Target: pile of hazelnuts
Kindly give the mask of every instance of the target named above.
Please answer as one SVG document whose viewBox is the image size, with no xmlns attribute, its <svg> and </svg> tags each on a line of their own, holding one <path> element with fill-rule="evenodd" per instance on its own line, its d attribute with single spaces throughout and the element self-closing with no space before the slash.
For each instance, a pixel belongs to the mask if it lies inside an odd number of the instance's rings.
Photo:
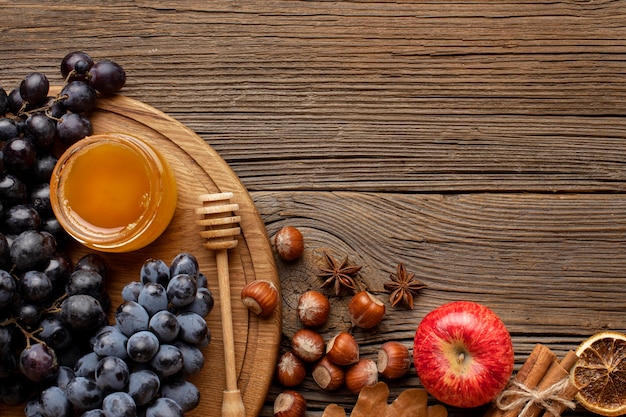
<svg viewBox="0 0 626 417">
<path fill-rule="evenodd" d="M 331 306 L 328 298 L 319 291 L 309 290 L 300 295 L 297 305 L 297 316 L 303 327 L 291 336 L 291 349 L 283 353 L 278 360 L 276 374 L 277 381 L 286 388 L 292 388 L 302 383 L 310 369 L 313 380 L 324 391 L 335 391 L 344 386 L 356 396 L 364 386 L 371 386 L 378 382 L 379 375 L 388 380 L 400 378 L 408 372 L 411 362 L 409 349 L 404 345 L 395 341 L 389 341 L 381 345 L 376 360 L 360 357 L 359 346 L 354 336 L 347 331 L 340 331 L 326 342 L 323 337 L 316 329 L 325 324 L 329 318 Z M 348 305 L 348 312 L 353 326 L 370 330 L 381 322 L 385 314 L 385 305 L 380 299 L 366 291 L 360 291 L 354 295 Z M 242 302 L 253 312 L 261 317 L 270 317 L 278 304 L 278 292 L 273 284 L 267 281 L 257 280 L 246 285 L 242 291 Z M 285 226 L 275 234 L 272 244 L 278 256 L 285 261 L 292 261 L 301 257 L 304 249 L 303 236 L 297 228 L 292 226 Z M 274 417 L 301 417 L 305 415 L 306 406 L 304 397 L 298 392 L 292 389 L 287 389 L 278 395 L 274 403 Z"/>
</svg>

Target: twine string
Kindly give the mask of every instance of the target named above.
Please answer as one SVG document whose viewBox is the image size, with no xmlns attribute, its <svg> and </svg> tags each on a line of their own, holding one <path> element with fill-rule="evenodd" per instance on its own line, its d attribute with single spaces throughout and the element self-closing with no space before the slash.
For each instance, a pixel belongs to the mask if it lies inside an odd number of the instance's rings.
<svg viewBox="0 0 626 417">
<path fill-rule="evenodd" d="M 495 402 L 497 407 L 504 411 L 515 409 L 524 406 L 520 412 L 518 417 L 530 417 L 527 414 L 535 404 L 541 407 L 555 416 L 559 416 L 560 412 L 558 404 L 570 409 L 575 409 L 575 403 L 567 399 L 560 397 L 561 392 L 565 389 L 569 382 L 567 378 L 565 378 L 542 391 L 529 388 L 524 384 L 518 381 L 512 380 L 511 383 L 514 386 L 505 390 L 500 393 Z M 512 398 L 516 398 L 510 402 L 506 402 Z"/>
</svg>

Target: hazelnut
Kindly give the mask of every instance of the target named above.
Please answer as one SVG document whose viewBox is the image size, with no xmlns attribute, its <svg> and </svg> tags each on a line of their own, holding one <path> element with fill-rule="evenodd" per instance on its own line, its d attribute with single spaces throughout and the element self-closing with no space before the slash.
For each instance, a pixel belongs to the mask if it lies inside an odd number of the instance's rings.
<svg viewBox="0 0 626 417">
<path fill-rule="evenodd" d="M 280 258 L 286 261 L 291 261 L 301 257 L 304 249 L 303 237 L 300 231 L 296 227 L 290 226 L 285 226 L 277 232 L 274 238 L 274 246 L 276 251 Z"/>
<path fill-rule="evenodd" d="M 274 402 L 273 413 L 274 417 L 304 417 L 306 409 L 306 402 L 303 396 L 298 392 L 291 390 L 287 390 L 279 393 Z"/>
<path fill-rule="evenodd" d="M 347 387 L 352 393 L 357 394 L 360 392 L 363 387 L 373 385 L 378 382 L 378 370 L 375 362 L 371 359 L 361 359 L 361 360 L 347 369 L 345 376 L 345 382 Z"/>
<path fill-rule="evenodd" d="M 241 298 L 244 305 L 251 311 L 260 317 L 265 318 L 269 317 L 274 311 L 278 305 L 279 297 L 278 291 L 275 285 L 271 282 L 263 280 L 256 280 L 246 284 L 242 289 L 241 294 Z"/>
<path fill-rule="evenodd" d="M 293 387 L 303 382 L 306 376 L 306 369 L 303 361 L 291 351 L 286 351 L 279 359 L 277 365 L 277 380 L 284 386 L 289 387 Z"/>
<path fill-rule="evenodd" d="M 311 290 L 302 294 L 298 300 L 297 309 L 297 315 L 303 325 L 311 327 L 319 326 L 325 323 L 328 319 L 330 312 L 330 303 L 327 297 L 318 291 Z"/>
<path fill-rule="evenodd" d="M 338 365 L 343 366 L 354 364 L 359 361 L 359 347 L 354 337 L 350 334 L 344 331 L 342 331 L 329 340 L 326 347 L 326 355 L 330 361 Z"/>
<path fill-rule="evenodd" d="M 411 365 L 411 360 L 408 347 L 396 341 L 388 341 L 382 345 L 378 353 L 377 367 L 380 374 L 387 379 L 396 379 L 405 375 L 408 371 Z"/>
<path fill-rule="evenodd" d="M 323 337 L 318 333 L 310 329 L 303 328 L 299 330 L 292 336 L 291 345 L 294 353 L 301 359 L 306 362 L 314 362 L 318 360 L 323 356 L 325 348 L 325 343 Z"/>
<path fill-rule="evenodd" d="M 345 381 L 345 373 L 344 368 L 332 362 L 325 356 L 318 362 L 315 365 L 312 372 L 312 377 L 319 387 L 327 391 L 335 390 L 341 387 Z"/>
<path fill-rule="evenodd" d="M 366 291 L 361 291 L 353 296 L 348 306 L 349 315 L 353 325 L 364 329 L 368 329 L 373 327 L 380 323 L 384 316 L 385 312 L 385 305 L 381 300 L 370 293 Z"/>
</svg>

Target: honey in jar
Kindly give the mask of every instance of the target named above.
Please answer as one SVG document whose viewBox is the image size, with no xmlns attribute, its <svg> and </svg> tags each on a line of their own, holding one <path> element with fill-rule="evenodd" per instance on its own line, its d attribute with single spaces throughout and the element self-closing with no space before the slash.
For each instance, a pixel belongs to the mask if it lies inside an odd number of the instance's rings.
<svg viewBox="0 0 626 417">
<path fill-rule="evenodd" d="M 126 252 L 139 249 L 151 243 L 162 234 L 170 222 L 175 211 L 177 198 L 175 178 L 170 166 L 160 153 L 143 140 L 126 134 L 113 133 L 90 136 L 74 144 L 63 153 L 56 165 L 50 182 L 52 207 L 57 218 L 65 230 L 80 243 L 92 249 L 108 252 Z"/>
</svg>

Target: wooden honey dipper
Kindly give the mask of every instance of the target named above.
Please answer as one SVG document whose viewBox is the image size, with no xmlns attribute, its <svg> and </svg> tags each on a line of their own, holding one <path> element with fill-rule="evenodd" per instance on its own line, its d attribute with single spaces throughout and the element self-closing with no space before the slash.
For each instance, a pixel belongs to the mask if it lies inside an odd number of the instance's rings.
<svg viewBox="0 0 626 417">
<path fill-rule="evenodd" d="M 231 301 L 228 254 L 228 250 L 236 247 L 238 243 L 237 237 L 241 232 L 239 225 L 241 217 L 232 213 L 239 209 L 239 205 L 228 201 L 233 197 L 233 193 L 227 192 L 226 193 L 206 194 L 198 196 L 202 206 L 195 211 L 203 217 L 197 222 L 201 227 L 200 236 L 207 239 L 203 246 L 207 249 L 215 251 L 220 299 L 220 306 L 225 362 L 226 388 L 223 392 L 222 417 L 245 417 L 245 409 L 240 391 L 237 385 L 237 379 Z"/>
</svg>

